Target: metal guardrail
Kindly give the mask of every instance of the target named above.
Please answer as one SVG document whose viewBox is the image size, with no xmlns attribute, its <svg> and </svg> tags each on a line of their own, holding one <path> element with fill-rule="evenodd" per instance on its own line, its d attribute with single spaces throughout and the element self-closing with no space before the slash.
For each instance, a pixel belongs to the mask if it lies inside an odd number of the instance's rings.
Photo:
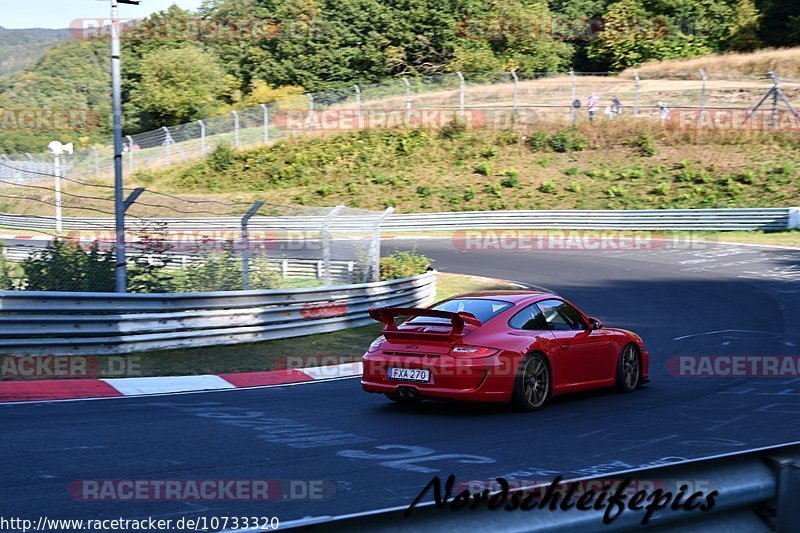
<svg viewBox="0 0 800 533">
<path fill-rule="evenodd" d="M 304 289 L 171 294 L 139 294 L 0 291 L 0 352 L 22 355 L 95 355 L 120 354 L 152 349 L 169 349 L 253 342 L 333 331 L 372 323 L 367 310 L 372 307 L 424 305 L 433 300 L 436 290 L 436 272 L 429 272 L 419 276 L 398 280 Z"/>
<path fill-rule="evenodd" d="M 687 461 L 675 464 L 605 474 L 566 481 L 560 487 L 563 495 L 567 482 L 578 481 L 585 491 L 590 480 L 615 481 L 631 478 L 633 487 L 677 487 L 685 482 L 689 486 L 683 502 L 697 489 L 707 495 L 712 491 L 718 491 L 713 509 L 707 511 L 664 508 L 655 512 L 647 523 L 660 532 L 737 532 L 770 531 L 787 532 L 800 530 L 800 445 L 793 443 L 721 456 Z M 463 508 L 455 512 L 448 506 L 439 509 L 434 505 L 432 489 L 408 516 L 404 516 L 407 506 L 340 517 L 321 517 L 281 523 L 281 529 L 305 528 L 313 525 L 314 532 L 345 531 L 395 532 L 479 531 L 547 532 L 558 531 L 630 531 L 643 529 L 642 521 L 647 509 L 633 510 L 628 506 L 631 496 L 629 492 L 624 511 L 610 524 L 603 524 L 604 509 L 583 511 L 538 509 L 506 511 L 501 508 L 490 510 L 485 502 L 475 509 Z M 526 491 L 546 487 L 550 483 L 540 483 L 516 490 Z M 448 502 L 462 489 L 457 487 L 449 496 Z M 645 500 L 641 506 L 647 506 L 652 500 Z M 412 494 L 408 504 L 418 495 Z"/>
<path fill-rule="evenodd" d="M 729 209 L 697 209 L 617 210 L 555 210 L 479 211 L 393 214 L 387 217 L 380 228 L 386 232 L 441 230 L 504 229 L 594 229 L 643 230 L 709 230 L 713 231 L 746 230 L 776 231 L 800 228 L 800 208 L 733 208 Z M 214 218 L 161 218 L 157 222 L 165 224 L 165 230 L 172 233 L 184 231 L 199 232 L 212 230 L 239 231 L 242 220 L 232 217 Z M 318 231 L 323 217 L 277 217 L 255 216 L 250 221 L 249 228 L 254 231 Z M 55 228 L 55 219 L 51 217 L 0 214 L 0 226 L 38 231 L 52 232 Z M 114 230 L 114 219 L 107 218 L 64 218 L 63 225 L 66 231 L 98 232 Z M 363 230 L 365 218 L 356 216 L 340 216 L 332 224 L 330 230 L 340 232 Z"/>
</svg>

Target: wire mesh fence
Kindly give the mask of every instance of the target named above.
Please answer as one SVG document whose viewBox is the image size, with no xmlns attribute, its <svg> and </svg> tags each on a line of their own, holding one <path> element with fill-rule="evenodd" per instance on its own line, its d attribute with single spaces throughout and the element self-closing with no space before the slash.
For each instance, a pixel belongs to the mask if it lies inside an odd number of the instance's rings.
<svg viewBox="0 0 800 533">
<path fill-rule="evenodd" d="M 800 99 L 800 80 L 784 80 L 769 72 L 762 75 L 719 76 L 701 71 L 660 75 L 652 73 L 515 73 L 448 74 L 395 80 L 291 97 L 219 116 L 124 137 L 123 174 L 145 184 L 146 172 L 203 158 L 222 144 L 241 149 L 266 145 L 293 135 L 392 127 L 442 128 L 457 119 L 472 127 L 525 128 L 546 124 L 623 118 L 671 123 L 682 128 L 743 128 L 800 130 L 800 121 L 793 103 Z M 290 284 L 298 286 L 377 279 L 379 251 L 378 225 L 385 214 L 340 207 L 322 209 L 209 198 L 187 192 L 177 196 L 141 189 L 125 214 L 130 263 L 129 288 L 139 292 L 260 288 Z M 61 156 L 59 173 L 50 154 L 0 154 L 0 210 L 7 228 L 38 227 L 36 239 L 6 239 L 0 271 L 0 287 L 66 290 L 113 290 L 113 149 L 109 144 Z"/>
</svg>

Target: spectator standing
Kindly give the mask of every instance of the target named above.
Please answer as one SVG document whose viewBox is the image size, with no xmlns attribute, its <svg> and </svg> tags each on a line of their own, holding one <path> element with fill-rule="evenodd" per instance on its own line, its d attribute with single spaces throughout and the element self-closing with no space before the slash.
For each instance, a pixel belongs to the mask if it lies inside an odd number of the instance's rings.
<svg viewBox="0 0 800 533">
<path fill-rule="evenodd" d="M 599 104 L 600 100 L 597 93 L 591 93 L 587 101 L 587 105 L 589 117 L 590 122 L 592 122 L 599 108 Z"/>
<path fill-rule="evenodd" d="M 657 101 L 657 105 L 660 111 L 660 117 L 662 121 L 667 121 L 669 118 L 671 110 L 670 109 L 665 101 Z"/>
</svg>

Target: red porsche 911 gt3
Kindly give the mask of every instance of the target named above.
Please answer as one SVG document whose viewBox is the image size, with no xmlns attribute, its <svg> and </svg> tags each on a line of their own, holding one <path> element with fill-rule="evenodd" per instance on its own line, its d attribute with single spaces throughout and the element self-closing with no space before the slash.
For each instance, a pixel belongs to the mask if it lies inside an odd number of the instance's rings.
<svg viewBox="0 0 800 533">
<path fill-rule="evenodd" d="M 371 344 L 363 358 L 362 388 L 367 392 L 384 394 L 393 401 L 417 402 L 427 399 L 452 399 L 487 402 L 510 402 L 525 410 L 538 410 L 554 395 L 612 386 L 627 393 L 648 381 L 649 356 L 641 338 L 628 330 L 604 327 L 599 320 L 587 316 L 566 300 L 554 294 L 532 291 L 493 291 L 466 294 L 447 299 L 427 308 L 376 308 L 370 310 L 370 316 L 384 324 L 382 335 Z M 407 317 L 404 322 L 397 324 L 396 317 Z"/>
</svg>

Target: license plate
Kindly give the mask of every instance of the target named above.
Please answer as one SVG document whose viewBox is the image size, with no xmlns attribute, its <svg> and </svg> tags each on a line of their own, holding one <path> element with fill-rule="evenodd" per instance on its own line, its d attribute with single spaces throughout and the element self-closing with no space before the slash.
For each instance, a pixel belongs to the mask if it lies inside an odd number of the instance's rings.
<svg viewBox="0 0 800 533">
<path fill-rule="evenodd" d="M 388 369 L 387 377 L 391 379 L 409 381 L 428 382 L 430 377 L 430 371 L 426 369 L 419 369 L 397 368 L 392 367 Z"/>
</svg>

